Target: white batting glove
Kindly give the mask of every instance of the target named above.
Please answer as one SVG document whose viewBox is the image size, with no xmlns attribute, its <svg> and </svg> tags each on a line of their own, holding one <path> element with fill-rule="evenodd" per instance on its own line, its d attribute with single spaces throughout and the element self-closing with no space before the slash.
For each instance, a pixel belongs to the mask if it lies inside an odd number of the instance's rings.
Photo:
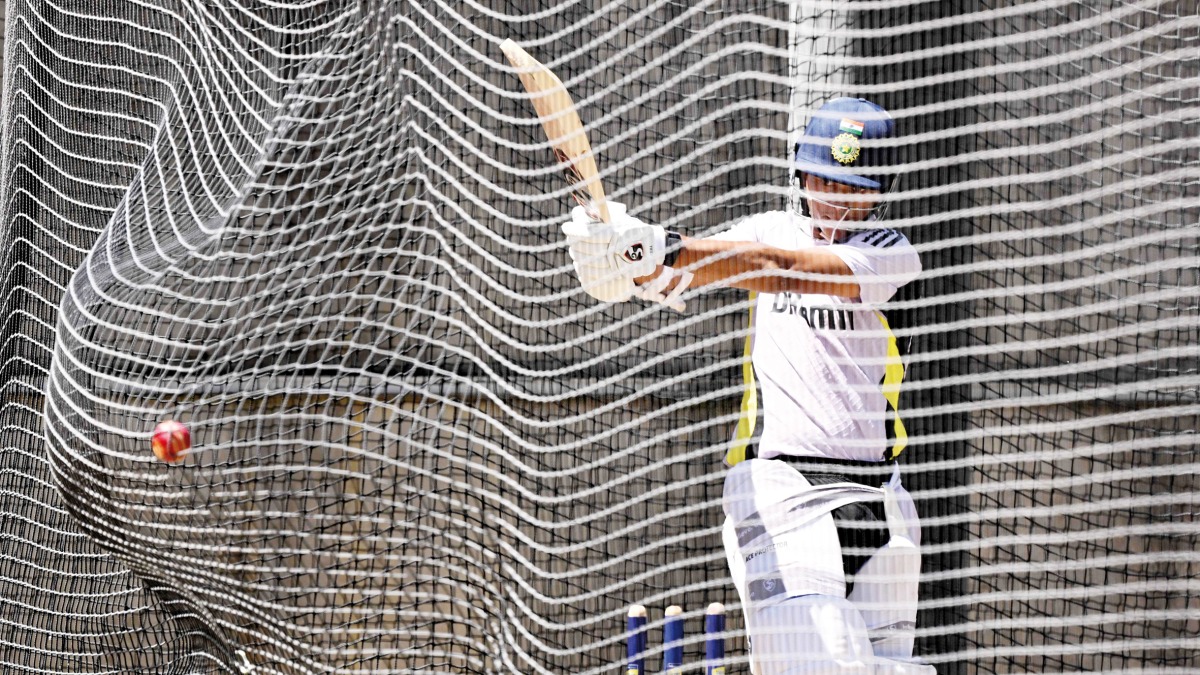
<svg viewBox="0 0 1200 675">
<path fill-rule="evenodd" d="M 663 227 L 648 225 L 627 214 L 624 205 L 608 202 L 611 224 L 593 220 L 582 206 L 572 210 L 572 221 L 563 226 L 576 272 L 585 291 L 602 302 L 617 302 L 628 300 L 638 290 L 633 279 L 653 274 L 665 259 L 666 233 Z"/>
</svg>

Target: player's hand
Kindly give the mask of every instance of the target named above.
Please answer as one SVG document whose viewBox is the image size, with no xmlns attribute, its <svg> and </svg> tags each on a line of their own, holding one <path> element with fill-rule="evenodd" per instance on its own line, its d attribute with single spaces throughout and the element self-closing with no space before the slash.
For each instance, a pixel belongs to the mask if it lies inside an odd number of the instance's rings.
<svg viewBox="0 0 1200 675">
<path fill-rule="evenodd" d="M 584 290 L 597 299 L 606 302 L 620 302 L 630 299 L 635 289 L 633 280 L 614 266 L 609 250 L 617 233 L 611 224 L 593 219 L 581 205 L 572 210 L 572 220 L 563 226 L 576 274 Z M 619 210 L 618 205 L 609 202 L 610 215 Z"/>
<path fill-rule="evenodd" d="M 605 223 L 592 219 L 583 207 L 576 207 L 572 212 L 572 221 L 563 226 L 577 275 L 585 291 L 602 301 L 615 302 L 628 300 L 636 291 L 634 279 L 654 274 L 663 261 L 665 254 L 665 231 L 662 227 L 648 225 L 627 214 L 624 205 L 608 202 L 611 223 Z"/>
</svg>

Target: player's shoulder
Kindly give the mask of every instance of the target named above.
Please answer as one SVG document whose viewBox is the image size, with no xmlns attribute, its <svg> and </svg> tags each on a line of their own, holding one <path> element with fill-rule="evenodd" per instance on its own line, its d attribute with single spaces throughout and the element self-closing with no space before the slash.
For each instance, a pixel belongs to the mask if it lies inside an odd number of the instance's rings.
<svg viewBox="0 0 1200 675">
<path fill-rule="evenodd" d="M 782 227 L 790 227 L 793 222 L 793 214 L 787 211 L 777 210 L 758 212 L 742 221 L 758 229 L 767 230 Z"/>
<path fill-rule="evenodd" d="M 785 211 L 767 211 L 757 213 L 741 220 L 728 229 L 711 236 L 708 238 L 735 241 L 749 241 L 765 243 L 768 239 L 772 238 L 774 232 L 789 226 L 791 222 L 791 215 Z"/>
<path fill-rule="evenodd" d="M 911 245 L 906 236 L 901 232 L 892 228 L 879 227 L 860 231 L 845 241 L 846 244 L 875 249 L 887 249 L 897 247 L 907 247 Z"/>
</svg>

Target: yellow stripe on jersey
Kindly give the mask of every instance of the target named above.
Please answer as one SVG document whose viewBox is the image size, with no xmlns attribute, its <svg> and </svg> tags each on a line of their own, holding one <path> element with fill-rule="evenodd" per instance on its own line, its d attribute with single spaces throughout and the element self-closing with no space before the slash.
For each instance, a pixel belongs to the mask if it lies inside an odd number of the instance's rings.
<svg viewBox="0 0 1200 675">
<path fill-rule="evenodd" d="M 894 413 L 893 424 L 894 439 L 890 448 L 885 451 L 885 459 L 889 461 L 894 460 L 906 447 L 908 437 L 899 412 L 899 402 L 900 388 L 905 372 L 904 366 L 899 351 L 896 339 L 886 318 L 881 312 L 876 312 L 887 337 L 887 354 L 885 362 L 885 374 L 882 384 L 883 395 L 890 405 Z"/>
<path fill-rule="evenodd" d="M 744 387 L 740 414 L 731 447 L 727 453 L 724 461 L 727 466 L 732 466 L 746 459 L 746 452 L 754 432 L 757 419 L 757 388 L 751 360 L 754 328 L 754 311 L 756 300 L 756 292 L 749 292 L 750 302 L 748 331 L 744 344 L 742 368 Z"/>
</svg>

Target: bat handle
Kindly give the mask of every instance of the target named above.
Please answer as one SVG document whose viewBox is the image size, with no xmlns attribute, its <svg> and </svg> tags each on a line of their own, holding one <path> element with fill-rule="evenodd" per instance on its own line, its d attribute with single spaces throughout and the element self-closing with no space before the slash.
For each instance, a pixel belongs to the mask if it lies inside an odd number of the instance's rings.
<svg viewBox="0 0 1200 675">
<path fill-rule="evenodd" d="M 593 205 L 601 221 L 607 223 L 611 223 L 611 217 L 608 206 L 608 202 L 605 197 L 601 197 L 593 201 Z"/>
<path fill-rule="evenodd" d="M 587 199 L 580 195 L 575 195 L 577 201 L 584 209 L 590 218 L 607 224 L 611 224 L 611 217 L 607 200 L 603 196 L 598 199 Z"/>
</svg>

